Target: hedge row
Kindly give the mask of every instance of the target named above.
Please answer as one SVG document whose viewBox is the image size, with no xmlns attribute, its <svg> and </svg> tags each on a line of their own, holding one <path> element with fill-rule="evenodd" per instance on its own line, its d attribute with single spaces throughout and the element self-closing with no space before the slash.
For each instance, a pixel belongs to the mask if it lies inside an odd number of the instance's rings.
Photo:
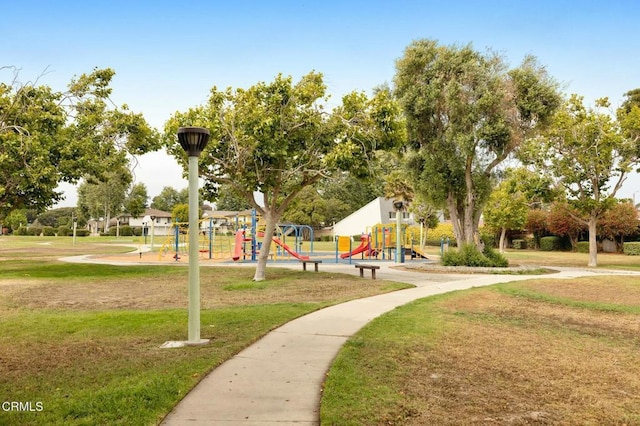
<svg viewBox="0 0 640 426">
<path fill-rule="evenodd" d="M 623 253 L 626 255 L 640 255 L 640 242 L 627 242 L 623 243 Z"/>
</svg>

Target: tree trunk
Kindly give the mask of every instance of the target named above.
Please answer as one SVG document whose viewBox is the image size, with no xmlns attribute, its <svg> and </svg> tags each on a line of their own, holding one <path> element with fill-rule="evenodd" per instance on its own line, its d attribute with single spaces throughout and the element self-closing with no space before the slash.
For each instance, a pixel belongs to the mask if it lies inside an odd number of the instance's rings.
<svg viewBox="0 0 640 426">
<path fill-rule="evenodd" d="M 447 199 L 447 206 L 452 224 L 453 226 L 453 230 L 456 241 L 458 247 L 462 247 L 461 246 L 464 240 L 463 228 L 462 228 L 459 217 L 457 208 L 457 204 L 455 200 L 455 196 L 450 192 Z"/>
<path fill-rule="evenodd" d="M 265 212 L 264 217 L 266 221 L 266 225 L 263 238 L 262 239 L 262 244 L 257 258 L 258 262 L 256 268 L 253 280 L 256 281 L 262 281 L 266 279 L 266 266 L 276 225 L 277 219 L 269 212 Z"/>
<path fill-rule="evenodd" d="M 506 237 L 506 227 L 502 227 L 500 237 L 499 245 L 499 249 L 500 253 L 505 253 Z"/>
<path fill-rule="evenodd" d="M 597 226 L 597 220 L 596 216 L 592 214 L 589 219 L 588 227 L 589 233 L 589 258 L 588 267 L 597 267 L 597 242 L 596 238 Z"/>
<path fill-rule="evenodd" d="M 479 245 L 479 241 L 475 241 L 474 216 L 475 204 L 473 195 L 473 191 L 472 162 L 471 156 L 467 160 L 465 172 L 465 184 L 466 192 L 464 206 L 464 243 Z"/>
</svg>

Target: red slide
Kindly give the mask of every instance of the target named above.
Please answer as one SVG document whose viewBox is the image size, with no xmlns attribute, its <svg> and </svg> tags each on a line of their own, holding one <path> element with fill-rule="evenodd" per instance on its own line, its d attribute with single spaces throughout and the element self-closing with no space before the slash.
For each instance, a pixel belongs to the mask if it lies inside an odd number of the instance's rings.
<svg viewBox="0 0 640 426">
<path fill-rule="evenodd" d="M 239 260 L 242 257 L 243 253 L 243 247 L 245 231 L 243 230 L 239 230 L 236 232 L 235 239 L 235 243 L 234 250 L 232 258 L 235 261 Z"/>
<path fill-rule="evenodd" d="M 277 238 L 273 236 L 272 241 L 283 248 L 283 249 L 296 258 L 300 260 L 310 260 L 309 256 L 299 254 L 293 250 L 287 245 L 282 242 Z"/>
<path fill-rule="evenodd" d="M 369 237 L 366 233 L 361 236 L 361 244 L 350 252 L 341 254 L 340 257 L 343 259 L 345 259 L 369 250 L 370 250 L 370 244 Z"/>
</svg>

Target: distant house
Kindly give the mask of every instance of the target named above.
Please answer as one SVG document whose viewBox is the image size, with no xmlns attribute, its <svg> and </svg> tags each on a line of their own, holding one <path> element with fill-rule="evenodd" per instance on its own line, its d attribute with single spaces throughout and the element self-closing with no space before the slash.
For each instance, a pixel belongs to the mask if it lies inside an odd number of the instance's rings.
<svg viewBox="0 0 640 426">
<path fill-rule="evenodd" d="M 173 224 L 171 218 L 171 213 L 156 209 L 147 208 L 142 215 L 135 217 L 128 213 L 124 213 L 111 220 L 110 226 L 129 226 L 133 228 L 140 228 L 150 233 L 153 226 L 154 235 L 172 235 L 173 229 Z"/>
<path fill-rule="evenodd" d="M 393 205 L 393 200 L 381 197 L 380 196 L 355 212 L 335 224 L 333 228 L 334 235 L 351 236 L 367 232 L 375 225 L 380 224 L 395 223 L 396 219 L 396 211 Z M 405 211 L 402 212 L 402 223 L 411 225 L 415 224 L 412 213 Z"/>
</svg>

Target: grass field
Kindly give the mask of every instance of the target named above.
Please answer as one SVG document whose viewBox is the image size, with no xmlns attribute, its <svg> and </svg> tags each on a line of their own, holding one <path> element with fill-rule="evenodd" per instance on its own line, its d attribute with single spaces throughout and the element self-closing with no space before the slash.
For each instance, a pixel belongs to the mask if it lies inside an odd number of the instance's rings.
<svg viewBox="0 0 640 426">
<path fill-rule="evenodd" d="M 202 337 L 211 339 L 211 344 L 203 347 L 178 349 L 158 349 L 167 340 L 185 340 L 187 332 L 187 268 L 172 266 L 116 266 L 61 263 L 55 259 L 61 256 L 91 253 L 119 253 L 132 249 L 98 241 L 85 240 L 73 246 L 70 238 L 0 237 L 0 403 L 29 402 L 33 412 L 0 411 L 0 425 L 85 425 L 108 424 L 137 425 L 156 424 L 206 373 L 272 329 L 292 319 L 331 304 L 408 287 L 400 284 L 359 280 L 338 274 L 302 272 L 276 268 L 269 270 L 269 281 L 256 283 L 252 282 L 253 268 L 201 267 Z"/>
<path fill-rule="evenodd" d="M 600 276 L 568 280 L 536 279 L 447 294 L 417 301 L 374 320 L 343 347 L 328 375 L 322 399 L 321 416 L 323 425 L 465 425 L 469 424 L 528 425 L 639 425 L 640 419 L 640 278 Z"/>
<path fill-rule="evenodd" d="M 110 238 L 82 238 L 73 246 L 70 238 L 0 237 L 0 402 L 30 403 L 31 412 L 0 411 L 0 424 L 33 425 L 156 424 L 209 371 L 278 325 L 324 306 L 406 287 L 395 283 L 357 279 L 337 274 L 269 269 L 269 281 L 254 283 L 252 268 L 205 267 L 201 269 L 202 337 L 211 339 L 211 345 L 196 348 L 158 349 L 165 340 L 185 340 L 187 329 L 187 268 L 172 266 L 127 266 L 68 264 L 57 261 L 58 257 L 85 254 L 123 253 L 132 249 L 121 245 L 141 242 Z M 346 344 L 328 375 L 322 402 L 322 425 L 559 424 L 567 425 L 640 424 L 640 283 L 639 278 L 606 276 L 603 267 L 638 270 L 640 259 L 628 256 L 599 254 L 602 276 L 572 280 L 535 279 L 449 294 L 417 301 L 377 319 Z M 517 250 L 506 254 L 512 264 L 585 267 L 587 254 Z M 315 250 L 332 249 L 322 243 Z"/>
</svg>

